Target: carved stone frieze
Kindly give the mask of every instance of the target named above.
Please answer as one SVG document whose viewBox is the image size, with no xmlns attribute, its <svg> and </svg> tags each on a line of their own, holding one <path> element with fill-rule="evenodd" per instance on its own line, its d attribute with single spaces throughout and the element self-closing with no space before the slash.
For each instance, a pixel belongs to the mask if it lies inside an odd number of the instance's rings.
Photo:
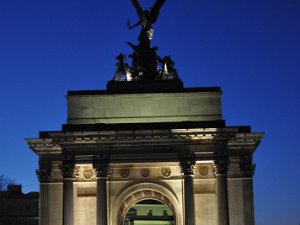
<svg viewBox="0 0 300 225">
<path fill-rule="evenodd" d="M 254 174 L 256 165 L 252 163 L 252 156 L 242 156 L 240 159 L 240 166 L 241 172 L 243 177 L 252 177 Z"/>
</svg>

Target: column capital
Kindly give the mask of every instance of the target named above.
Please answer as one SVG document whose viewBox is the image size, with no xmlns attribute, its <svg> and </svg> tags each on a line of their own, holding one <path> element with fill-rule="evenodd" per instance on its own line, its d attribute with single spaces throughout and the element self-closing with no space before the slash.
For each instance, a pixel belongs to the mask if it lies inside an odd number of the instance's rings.
<svg viewBox="0 0 300 225">
<path fill-rule="evenodd" d="M 75 161 L 74 157 L 63 157 L 62 161 L 62 165 L 61 163 L 60 168 L 62 172 L 63 178 L 71 178 L 73 179 L 77 177 L 78 175 L 75 165 Z"/>
<path fill-rule="evenodd" d="M 40 183 L 46 183 L 50 181 L 51 177 L 51 161 L 39 159 L 39 169 L 36 170 L 36 174 L 38 178 Z"/>
<path fill-rule="evenodd" d="M 219 158 L 214 160 L 214 174 L 216 175 L 227 174 L 228 167 L 230 163 L 230 160 L 226 157 L 222 158 Z"/>
<path fill-rule="evenodd" d="M 181 173 L 184 175 L 194 175 L 195 171 L 195 163 L 196 165 L 195 157 L 193 156 L 182 156 L 180 157 L 180 161 Z"/>
<path fill-rule="evenodd" d="M 99 156 L 95 156 L 93 160 L 93 166 L 98 178 L 107 178 L 109 174 L 109 156 L 107 155 L 101 155 Z"/>
<path fill-rule="evenodd" d="M 241 172 L 243 177 L 252 177 L 254 175 L 255 171 L 255 169 L 256 165 L 252 163 L 252 155 L 248 155 L 250 156 L 241 156 L 240 159 L 240 166 Z"/>
</svg>

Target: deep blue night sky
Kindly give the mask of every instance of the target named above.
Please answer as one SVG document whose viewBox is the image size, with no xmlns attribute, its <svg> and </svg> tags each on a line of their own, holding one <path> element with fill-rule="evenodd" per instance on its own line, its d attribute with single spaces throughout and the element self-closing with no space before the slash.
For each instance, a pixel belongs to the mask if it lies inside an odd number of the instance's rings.
<svg viewBox="0 0 300 225">
<path fill-rule="evenodd" d="M 158 55 L 162 56 L 170 54 L 176 63 L 176 67 L 186 87 L 221 86 L 223 91 L 223 115 L 228 126 L 239 125 L 251 125 L 254 132 L 266 132 L 264 140 L 255 153 L 256 173 L 254 178 L 256 221 L 256 225 L 296 225 L 300 223 L 300 178 L 299 174 L 300 150 L 299 140 L 300 114 L 299 106 L 300 98 L 300 0 L 188 0 L 168 0 L 155 26 L 153 44 L 159 47 Z M 12 178 L 23 185 L 24 192 L 38 191 L 38 184 L 34 170 L 38 167 L 37 158 L 27 146 L 24 139 L 37 137 L 40 130 L 60 130 L 60 125 L 66 122 L 66 102 L 65 98 L 67 90 L 93 90 L 105 89 L 106 82 L 112 78 L 114 73 L 115 56 L 121 52 L 129 55 L 131 51 L 124 41 L 135 42 L 140 28 L 129 31 L 125 25 L 128 18 L 134 23 L 137 19 L 137 15 L 129 0 L 8 0 L 0 2 L 0 108 L 0 152 L 0 173 Z M 144 7 L 150 7 L 155 0 L 139 0 Z"/>
</svg>

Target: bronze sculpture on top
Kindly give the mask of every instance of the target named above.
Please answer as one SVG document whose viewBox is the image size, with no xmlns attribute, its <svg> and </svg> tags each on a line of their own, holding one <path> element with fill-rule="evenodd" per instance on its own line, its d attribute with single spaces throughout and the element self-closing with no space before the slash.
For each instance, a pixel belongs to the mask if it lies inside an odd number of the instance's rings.
<svg viewBox="0 0 300 225">
<path fill-rule="evenodd" d="M 162 7 L 166 0 L 157 0 L 153 6 L 150 10 L 143 10 L 137 0 L 131 0 L 132 3 L 136 10 L 139 17 L 139 21 L 135 24 L 131 26 L 130 24 L 130 20 L 129 19 L 127 24 L 129 29 L 131 29 L 140 25 L 142 26 L 142 29 L 138 38 L 138 39 L 140 43 L 139 45 L 145 47 L 150 48 L 150 40 L 152 39 L 154 30 L 152 26 L 157 20 L 161 7 Z"/>
<path fill-rule="evenodd" d="M 132 29 L 139 26 L 142 28 L 138 37 L 139 45 L 135 45 L 130 42 L 125 42 L 132 48 L 133 52 L 127 57 L 131 58 L 131 66 L 129 66 L 127 62 L 126 55 L 122 53 L 115 58 L 119 61 L 116 64 L 116 71 L 114 76 L 113 81 L 145 81 L 168 80 L 179 80 L 179 78 L 176 70 L 174 67 L 175 64 L 172 60 L 170 56 L 168 56 L 161 58 L 157 55 L 157 51 L 159 49 L 155 46 L 151 48 L 151 40 L 153 36 L 153 24 L 157 21 L 159 14 L 160 10 L 166 1 L 167 0 L 157 0 L 153 6 L 150 10 L 143 10 L 138 1 L 139 0 L 131 0 L 132 4 L 136 9 L 139 19 L 140 20 L 136 23 L 132 25 L 128 19 L 127 25 L 129 29 Z"/>
</svg>

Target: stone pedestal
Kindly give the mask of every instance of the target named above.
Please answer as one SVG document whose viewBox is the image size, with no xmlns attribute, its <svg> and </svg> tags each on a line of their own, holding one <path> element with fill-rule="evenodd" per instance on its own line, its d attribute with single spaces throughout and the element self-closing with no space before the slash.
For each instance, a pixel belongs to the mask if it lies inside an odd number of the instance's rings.
<svg viewBox="0 0 300 225">
<path fill-rule="evenodd" d="M 215 167 L 216 185 L 218 213 L 218 225 L 230 225 L 229 220 L 228 201 L 227 180 L 227 168 L 229 164 L 229 160 L 225 159 L 219 159 L 215 160 Z"/>
<path fill-rule="evenodd" d="M 182 91 L 183 89 L 183 83 L 182 81 L 178 79 L 179 80 L 164 80 L 142 81 L 108 81 L 107 86 L 107 91 L 110 93 L 145 93 L 166 92 L 175 92 Z"/>
</svg>

